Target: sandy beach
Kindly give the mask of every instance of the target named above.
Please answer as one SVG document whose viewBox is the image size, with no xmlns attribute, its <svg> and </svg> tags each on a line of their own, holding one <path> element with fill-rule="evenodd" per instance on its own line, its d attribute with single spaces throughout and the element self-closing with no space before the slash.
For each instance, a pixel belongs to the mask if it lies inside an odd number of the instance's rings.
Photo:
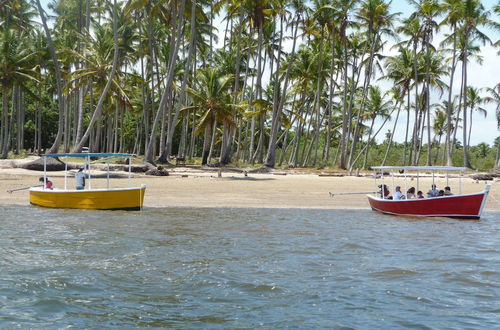
<svg viewBox="0 0 500 330">
<path fill-rule="evenodd" d="M 364 194 L 336 195 L 332 197 L 330 193 L 353 192 L 369 192 L 375 190 L 375 182 L 369 173 L 359 177 L 353 176 L 330 176 L 325 174 L 292 170 L 286 171 L 277 170 L 266 173 L 248 173 L 247 177 L 243 172 L 223 169 L 219 178 L 217 171 L 185 167 L 169 169 L 170 175 L 161 177 L 147 175 L 140 173 L 132 173 L 131 184 L 135 186 L 142 184 L 148 185 L 144 203 L 146 207 L 217 207 L 240 208 L 302 208 L 345 209 L 368 208 L 368 203 Z M 29 203 L 28 191 L 24 190 L 11 193 L 6 191 L 39 184 L 38 179 L 44 173 L 11 167 L 4 161 L 0 165 L 0 205 L 25 205 Z M 493 185 L 486 206 L 486 210 L 500 210 L 500 181 L 488 181 Z M 462 192 L 467 193 L 482 191 L 486 181 L 476 181 L 468 177 L 462 177 Z M 384 182 L 392 188 L 397 184 L 404 188 L 418 185 L 415 179 L 400 177 L 386 177 Z M 126 187 L 129 183 L 127 172 L 112 172 L 111 187 Z M 65 184 L 65 172 L 47 172 L 55 187 L 63 188 Z M 91 181 L 92 188 L 106 187 L 105 172 L 96 171 Z M 429 189 L 432 182 L 432 177 L 419 177 L 419 189 L 425 192 Z M 449 183 L 454 193 L 459 191 L 459 179 L 450 179 Z M 74 183 L 73 172 L 67 174 L 66 183 L 68 188 L 73 187 Z M 435 177 L 438 188 L 443 188 L 446 184 L 445 177 Z M 377 185 L 382 182 L 378 178 Z"/>
</svg>

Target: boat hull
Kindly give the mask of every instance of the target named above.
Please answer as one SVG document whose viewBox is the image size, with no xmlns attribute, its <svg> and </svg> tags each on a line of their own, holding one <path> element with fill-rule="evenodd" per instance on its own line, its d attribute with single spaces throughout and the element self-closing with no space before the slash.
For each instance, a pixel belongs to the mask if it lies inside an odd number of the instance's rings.
<svg viewBox="0 0 500 330">
<path fill-rule="evenodd" d="M 86 209 L 107 210 L 138 210 L 142 209 L 146 186 L 142 185 L 141 187 L 106 189 L 82 190 L 51 190 L 40 188 L 34 188 L 30 189 L 30 205 L 52 208 Z"/>
<path fill-rule="evenodd" d="M 412 216 L 433 217 L 448 217 L 466 219 L 479 219 L 485 204 L 489 190 L 489 185 L 484 192 L 474 194 L 458 195 L 419 199 L 401 200 L 389 200 L 369 195 L 367 196 L 372 209 L 386 214 Z"/>
</svg>

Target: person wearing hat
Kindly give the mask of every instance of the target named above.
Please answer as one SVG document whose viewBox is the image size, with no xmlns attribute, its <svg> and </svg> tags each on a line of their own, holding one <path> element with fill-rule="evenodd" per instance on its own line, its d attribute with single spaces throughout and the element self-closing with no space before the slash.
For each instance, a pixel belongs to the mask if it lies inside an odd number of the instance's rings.
<svg viewBox="0 0 500 330">
<path fill-rule="evenodd" d="M 395 193 L 393 195 L 393 199 L 396 200 L 400 200 L 405 199 L 405 195 L 401 192 L 401 188 L 400 186 L 396 186 L 395 189 Z"/>
<path fill-rule="evenodd" d="M 85 168 L 84 164 L 79 167 L 79 171 L 75 174 L 76 185 L 76 189 L 79 190 L 84 190 L 85 186 L 85 174 L 83 173 L 83 169 Z"/>
</svg>

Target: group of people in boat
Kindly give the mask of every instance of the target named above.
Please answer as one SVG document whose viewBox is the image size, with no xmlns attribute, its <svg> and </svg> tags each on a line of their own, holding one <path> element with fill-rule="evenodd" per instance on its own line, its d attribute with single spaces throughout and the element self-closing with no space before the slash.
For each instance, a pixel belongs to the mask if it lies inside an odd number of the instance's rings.
<svg viewBox="0 0 500 330">
<path fill-rule="evenodd" d="M 414 192 L 416 191 L 415 187 L 412 187 L 407 190 L 406 194 L 403 193 L 400 186 L 396 186 L 394 194 L 391 197 L 388 185 L 379 185 L 381 197 L 383 196 L 384 199 L 400 200 L 415 199 L 421 199 L 425 198 L 422 191 Z M 445 186 L 444 190 L 438 190 L 436 185 L 432 183 L 431 189 L 427 193 L 427 198 L 439 197 L 444 196 L 448 196 L 452 195 L 450 186 Z"/>
</svg>

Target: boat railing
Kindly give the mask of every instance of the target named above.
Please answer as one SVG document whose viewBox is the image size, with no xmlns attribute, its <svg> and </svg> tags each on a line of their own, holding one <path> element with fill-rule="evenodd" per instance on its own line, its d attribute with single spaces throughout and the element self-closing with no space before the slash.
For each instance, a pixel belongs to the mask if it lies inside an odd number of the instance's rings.
<svg viewBox="0 0 500 330">
<path fill-rule="evenodd" d="M 371 168 L 374 170 L 374 179 L 376 191 L 378 191 L 378 184 L 377 180 L 378 174 L 380 174 L 381 180 L 381 198 L 385 199 L 384 189 L 385 185 L 384 180 L 386 170 L 390 173 L 392 182 L 392 187 L 395 187 L 395 178 L 394 173 L 396 171 L 404 177 L 404 185 L 405 193 L 408 189 L 408 172 L 413 170 L 416 174 L 416 191 L 420 191 L 420 181 L 419 181 L 421 172 L 431 172 L 432 176 L 432 185 L 435 185 L 436 172 L 445 172 L 446 186 L 449 186 L 450 172 L 458 172 L 459 188 L 459 195 L 462 195 L 462 180 L 463 172 L 468 168 L 462 167 L 429 166 L 380 166 Z"/>
<path fill-rule="evenodd" d="M 45 189 L 47 182 L 47 158 L 64 158 L 73 157 L 84 158 L 85 162 L 84 168 L 84 172 L 87 179 L 88 185 L 88 190 L 92 189 L 91 158 L 98 157 L 102 158 L 101 161 L 105 160 L 107 165 L 107 174 L 106 176 L 107 180 L 106 185 L 107 189 L 111 189 L 110 182 L 110 164 L 109 160 L 113 158 L 120 157 L 126 157 L 128 160 L 128 186 L 131 187 L 132 167 L 132 158 L 135 154 L 113 153 L 94 153 L 84 152 L 82 153 L 75 153 L 53 154 L 46 154 L 42 156 L 44 163 L 44 168 L 43 189 Z M 68 164 L 69 163 L 65 162 L 64 190 L 68 190 L 67 181 L 68 168 Z"/>
</svg>

